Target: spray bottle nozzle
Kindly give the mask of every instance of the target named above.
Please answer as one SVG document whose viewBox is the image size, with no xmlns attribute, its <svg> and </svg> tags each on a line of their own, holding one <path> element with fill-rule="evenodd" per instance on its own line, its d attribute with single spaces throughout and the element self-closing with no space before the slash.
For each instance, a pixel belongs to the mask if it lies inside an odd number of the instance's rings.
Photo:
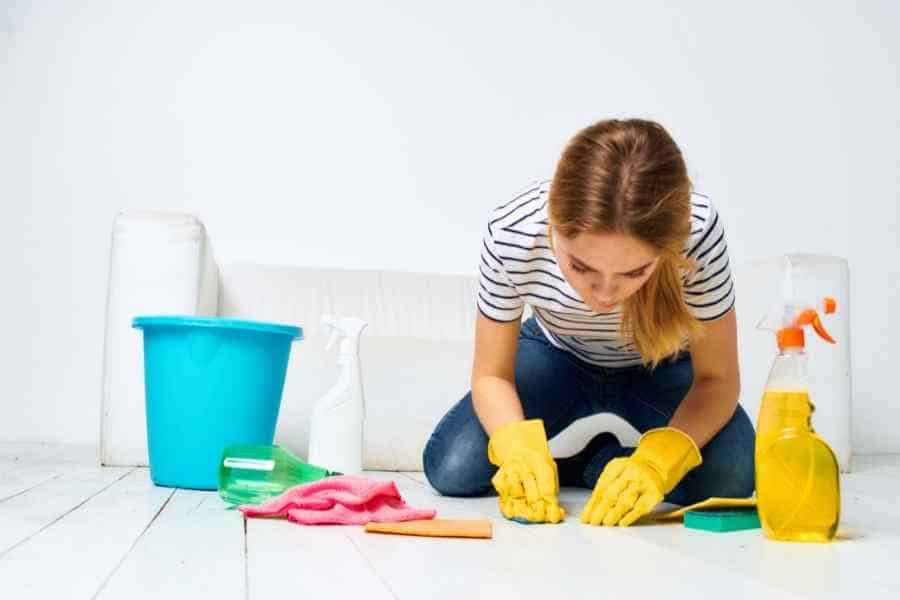
<svg viewBox="0 0 900 600">
<path fill-rule="evenodd" d="M 829 343 L 835 344 L 836 342 L 832 336 L 825 329 L 822 323 L 819 315 L 817 311 L 813 309 L 806 309 L 801 312 L 796 319 L 796 323 L 800 326 L 811 325 L 816 333 L 824 340 Z M 828 308 L 830 308 L 832 314 L 836 308 L 833 298 L 827 298 L 825 312 L 829 315 Z M 829 306 L 827 300 L 832 300 Z"/>
<path fill-rule="evenodd" d="M 333 347 L 337 340 L 339 336 L 338 330 L 333 328 L 329 328 L 330 334 L 327 342 L 326 343 L 325 349 L 329 351 Z"/>
<path fill-rule="evenodd" d="M 777 330 L 776 333 L 779 349 L 791 347 L 797 347 L 801 348 L 805 346 L 804 326 L 811 325 L 820 338 L 829 343 L 836 344 L 835 340 L 824 327 L 817 309 L 813 308 L 804 308 L 792 317 L 786 314 L 784 326 Z M 827 296 L 820 307 L 825 314 L 832 314 L 836 312 L 837 304 L 835 299 Z"/>
<path fill-rule="evenodd" d="M 779 350 L 787 348 L 803 348 L 805 344 L 804 327 L 810 324 L 819 336 L 828 343 L 837 343 L 824 327 L 820 318 L 820 312 L 826 315 L 836 313 L 837 303 L 833 297 L 825 297 L 822 301 L 814 300 L 817 296 L 808 294 L 818 284 L 805 269 L 805 262 L 802 256 L 786 255 L 783 259 L 783 267 L 781 273 L 781 292 L 779 305 L 763 316 L 757 324 L 757 328 L 771 331 L 776 334 Z"/>
<path fill-rule="evenodd" d="M 353 317 L 340 317 L 329 315 L 323 315 L 321 319 L 322 324 L 326 330 L 330 333 L 328 341 L 326 345 L 326 350 L 331 349 L 336 341 L 341 337 L 347 342 L 342 344 L 341 349 L 342 353 L 350 353 L 355 354 L 358 348 L 359 336 L 367 324 L 364 320 Z"/>
</svg>

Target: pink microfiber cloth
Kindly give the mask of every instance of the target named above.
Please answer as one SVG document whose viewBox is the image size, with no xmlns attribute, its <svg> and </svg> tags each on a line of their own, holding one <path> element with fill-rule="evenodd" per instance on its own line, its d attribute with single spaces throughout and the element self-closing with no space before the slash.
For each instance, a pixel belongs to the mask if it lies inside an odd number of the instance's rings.
<svg viewBox="0 0 900 600">
<path fill-rule="evenodd" d="M 312 483 L 293 487 L 278 497 L 257 506 L 243 505 L 238 508 L 248 517 L 287 517 L 290 521 L 307 525 L 324 524 L 363 525 L 370 522 L 399 522 L 434 518 L 436 511 L 432 509 L 417 509 L 407 506 L 403 500 L 394 482 L 377 480 L 358 476 L 345 475 L 328 477 Z"/>
</svg>

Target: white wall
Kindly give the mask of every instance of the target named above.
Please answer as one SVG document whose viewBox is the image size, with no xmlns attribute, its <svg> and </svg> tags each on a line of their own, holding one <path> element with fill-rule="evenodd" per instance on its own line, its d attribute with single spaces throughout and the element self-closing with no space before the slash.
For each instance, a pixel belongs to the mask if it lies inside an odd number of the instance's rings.
<svg viewBox="0 0 900 600">
<path fill-rule="evenodd" d="M 92 441 L 96 440 L 109 224 L 116 211 L 144 206 L 194 212 L 203 218 L 225 259 L 293 261 L 300 264 L 461 273 L 473 271 L 486 212 L 534 175 L 550 174 L 561 146 L 580 126 L 613 115 L 648 116 L 663 121 L 681 144 L 698 187 L 714 196 L 728 223 L 732 256 L 737 262 L 790 250 L 847 255 L 852 271 L 855 429 L 857 451 L 900 451 L 900 412 L 891 371 L 900 362 L 898 304 L 898 189 L 900 185 L 900 4 L 894 1 L 843 3 L 799 2 L 390 2 L 387 9 L 368 2 L 85 1 L 53 2 L 4 1 L 0 22 L 0 166 L 2 293 L 0 440 Z"/>
</svg>

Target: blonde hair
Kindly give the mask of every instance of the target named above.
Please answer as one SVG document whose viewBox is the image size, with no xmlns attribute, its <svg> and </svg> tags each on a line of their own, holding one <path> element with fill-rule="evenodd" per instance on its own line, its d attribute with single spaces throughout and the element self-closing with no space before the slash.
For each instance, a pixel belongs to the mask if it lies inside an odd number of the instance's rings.
<svg viewBox="0 0 900 600">
<path fill-rule="evenodd" d="M 633 237 L 653 247 L 658 253 L 657 265 L 646 282 L 623 304 L 622 334 L 630 335 L 645 364 L 653 367 L 684 349 L 686 341 L 697 338 L 702 330 L 699 321 L 689 312 L 683 297 L 682 269 L 691 268 L 691 263 L 682 255 L 691 230 L 691 185 L 681 151 L 661 124 L 646 120 L 602 120 L 579 132 L 567 145 L 558 164 L 550 189 L 548 210 L 551 229 L 569 239 L 583 233 L 619 233 Z"/>
</svg>

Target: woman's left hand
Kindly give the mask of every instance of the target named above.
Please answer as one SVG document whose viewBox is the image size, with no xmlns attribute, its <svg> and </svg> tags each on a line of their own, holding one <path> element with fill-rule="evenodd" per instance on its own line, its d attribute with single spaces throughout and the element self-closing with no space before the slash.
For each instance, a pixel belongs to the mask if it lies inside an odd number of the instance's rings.
<svg viewBox="0 0 900 600">
<path fill-rule="evenodd" d="M 652 511 L 689 471 L 702 463 L 702 457 L 696 444 L 687 434 L 678 429 L 667 427 L 648 431 L 642 437 L 635 451 L 630 457 L 614 459 L 605 467 L 581 516 L 582 522 L 597 525 L 611 526 L 615 525 L 628 526 Z"/>
</svg>

